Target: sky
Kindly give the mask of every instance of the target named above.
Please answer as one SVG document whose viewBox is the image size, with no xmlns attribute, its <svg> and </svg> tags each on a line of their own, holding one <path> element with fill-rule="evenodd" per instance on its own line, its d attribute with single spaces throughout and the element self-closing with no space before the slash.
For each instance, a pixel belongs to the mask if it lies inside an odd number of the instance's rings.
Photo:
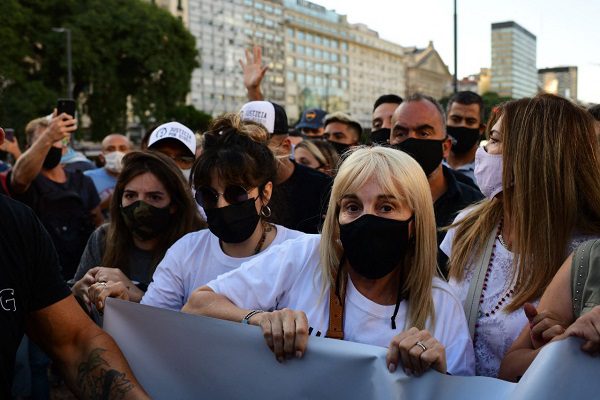
<svg viewBox="0 0 600 400">
<path fill-rule="evenodd" d="M 457 0 L 458 30 L 458 79 L 478 72 L 483 67 L 491 67 L 491 24 L 495 22 L 515 21 L 537 37 L 537 68 L 544 68 L 573 65 L 578 67 L 578 99 L 585 102 L 600 103 L 600 0 Z M 350 23 L 361 23 L 378 32 L 381 38 L 406 46 L 426 47 L 431 39 L 452 74 L 454 72 L 453 23 L 453 0 L 312 0 L 313 2 L 347 16 Z"/>
</svg>

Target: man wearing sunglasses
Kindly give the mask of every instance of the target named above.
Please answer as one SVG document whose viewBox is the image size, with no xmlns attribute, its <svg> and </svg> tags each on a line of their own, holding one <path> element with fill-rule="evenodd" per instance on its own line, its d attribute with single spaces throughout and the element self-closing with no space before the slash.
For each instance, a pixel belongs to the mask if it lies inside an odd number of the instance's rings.
<svg viewBox="0 0 600 400">
<path fill-rule="evenodd" d="M 278 162 L 277 173 L 270 204 L 272 215 L 270 222 L 307 233 L 317 233 L 322 221 L 322 216 L 325 214 L 329 191 L 332 181 L 331 177 L 315 170 L 296 163 L 290 159 L 291 150 L 292 146 L 288 134 L 287 112 L 280 105 L 266 101 L 252 101 L 243 106 L 240 113 L 243 120 L 256 122 L 264 126 L 269 134 L 268 145 L 273 152 Z"/>
<path fill-rule="evenodd" d="M 168 122 L 157 127 L 151 134 L 148 141 L 148 150 L 160 152 L 173 159 L 182 172 L 187 181 L 189 180 L 191 169 L 195 160 L 196 142 L 195 136 L 191 129 L 180 123 L 176 122 Z"/>
</svg>

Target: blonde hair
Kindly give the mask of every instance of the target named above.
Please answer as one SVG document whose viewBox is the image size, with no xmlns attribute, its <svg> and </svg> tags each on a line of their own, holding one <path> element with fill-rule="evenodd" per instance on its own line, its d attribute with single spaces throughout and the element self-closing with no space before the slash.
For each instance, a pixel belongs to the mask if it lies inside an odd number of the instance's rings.
<svg viewBox="0 0 600 400">
<path fill-rule="evenodd" d="M 304 140 L 296 145 L 296 149 L 303 148 L 312 154 L 322 167 L 328 166 L 331 168 L 328 162 L 324 155 L 321 151 L 312 141 L 308 140 Z"/>
<path fill-rule="evenodd" d="M 500 221 L 504 213 L 510 217 L 513 251 L 515 255 L 513 273 L 516 277 L 515 293 L 511 303 L 506 307 L 508 312 L 517 310 L 526 302 L 539 297 L 549 283 L 568 254 L 570 241 L 574 234 L 600 234 L 600 161 L 597 142 L 591 117 L 586 111 L 567 100 L 557 96 L 545 94 L 506 103 L 500 108 L 503 163 L 503 201 L 494 199 L 485 201 L 476 206 L 465 219 L 455 224 L 456 229 L 449 266 L 449 276 L 462 281 L 468 263 L 483 251 L 485 240 Z"/>
<path fill-rule="evenodd" d="M 46 117 L 42 117 L 31 120 L 26 126 L 25 129 L 26 141 L 29 146 L 33 145 L 34 140 L 33 139 L 36 132 L 39 128 L 46 128 L 50 125 L 50 120 Z"/>
<path fill-rule="evenodd" d="M 323 292 L 335 285 L 334 275 L 341 274 L 339 293 L 344 297 L 347 272 L 339 268 L 343 250 L 340 240 L 338 217 L 340 210 L 340 202 L 343 196 L 356 191 L 370 181 L 375 180 L 384 192 L 392 195 L 414 212 L 415 240 L 410 246 L 405 261 L 407 275 L 402 283 L 401 291 L 409 296 L 407 326 L 415 326 L 423 330 L 427 321 L 435 322 L 435 317 L 432 296 L 432 280 L 436 273 L 436 263 L 437 247 L 433 204 L 429 184 L 419 164 L 406 154 L 394 149 L 382 147 L 358 147 L 343 162 L 334 181 L 322 233 L 320 252 L 321 267 L 324 278 Z"/>
</svg>

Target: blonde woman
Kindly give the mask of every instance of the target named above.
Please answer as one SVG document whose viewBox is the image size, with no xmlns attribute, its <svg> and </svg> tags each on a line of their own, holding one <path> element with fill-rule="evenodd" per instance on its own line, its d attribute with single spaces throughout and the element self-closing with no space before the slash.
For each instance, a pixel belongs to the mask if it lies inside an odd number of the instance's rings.
<svg viewBox="0 0 600 400">
<path fill-rule="evenodd" d="M 500 108 L 497 120 L 492 127 L 486 148 L 477 149 L 475 173 L 478 184 L 487 199 L 459 215 L 440 247 L 449 257 L 449 274 L 450 282 L 470 315 L 469 322 L 472 330 L 478 375 L 497 377 L 501 360 L 527 322 L 522 306 L 527 302 L 537 303 L 542 293 L 571 251 L 585 239 L 600 235 L 600 162 L 597 143 L 591 118 L 585 111 L 567 100 L 553 95 L 540 95 L 533 98 L 525 98 L 507 103 Z"/>
<path fill-rule="evenodd" d="M 194 292 L 183 311 L 261 326 L 268 345 L 281 362 L 287 357 L 302 357 L 306 349 L 309 335 L 334 337 L 388 348 L 387 366 L 392 372 L 401 364 L 407 373 L 418 375 L 431 368 L 446 373 L 468 375 L 473 373 L 473 352 L 462 308 L 446 284 L 436 276 L 436 233 L 430 189 L 422 169 L 410 156 L 391 148 L 376 147 L 356 149 L 342 164 L 334 182 L 322 235 L 309 235 L 289 241 L 242 265 L 239 269 L 223 275 Z"/>
</svg>

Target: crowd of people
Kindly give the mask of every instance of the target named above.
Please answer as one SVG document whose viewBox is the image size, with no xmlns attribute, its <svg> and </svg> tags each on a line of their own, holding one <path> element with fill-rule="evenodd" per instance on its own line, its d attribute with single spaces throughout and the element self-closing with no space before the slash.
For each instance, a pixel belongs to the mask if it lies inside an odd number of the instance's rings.
<svg viewBox="0 0 600 400">
<path fill-rule="evenodd" d="M 2 148 L 14 155 L 16 162 L 0 174 L 0 208 L 1 218 L 0 321 L 5 329 L 0 368 L 0 398 L 18 397 L 47 398 L 50 357 L 78 397 L 142 398 L 146 396 L 113 340 L 101 330 L 103 310 L 108 297 L 259 326 L 278 362 L 310 352 L 309 336 L 322 336 L 387 347 L 387 369 L 417 376 L 431 369 L 453 375 L 479 375 L 518 381 L 544 344 L 571 336 L 582 338 L 582 352 L 600 354 L 600 120 L 598 107 L 587 110 L 561 97 L 545 94 L 499 104 L 485 122 L 483 99 L 473 91 L 453 94 L 445 110 L 436 99 L 417 92 L 405 98 L 386 93 L 374 101 L 371 130 L 364 134 L 362 125 L 346 113 L 307 108 L 291 130 L 284 107 L 264 99 L 260 84 L 267 71 L 256 48 L 241 63 L 249 101 L 241 109 L 215 118 L 207 132 L 197 132 L 173 120 L 149 129 L 138 151 L 125 135 L 110 133 L 104 139 L 97 169 L 70 146 L 70 138 L 77 128 L 77 119 L 65 113 L 34 119 L 24 128 L 27 148 L 22 154 L 17 143 L 0 129 Z"/>
</svg>

